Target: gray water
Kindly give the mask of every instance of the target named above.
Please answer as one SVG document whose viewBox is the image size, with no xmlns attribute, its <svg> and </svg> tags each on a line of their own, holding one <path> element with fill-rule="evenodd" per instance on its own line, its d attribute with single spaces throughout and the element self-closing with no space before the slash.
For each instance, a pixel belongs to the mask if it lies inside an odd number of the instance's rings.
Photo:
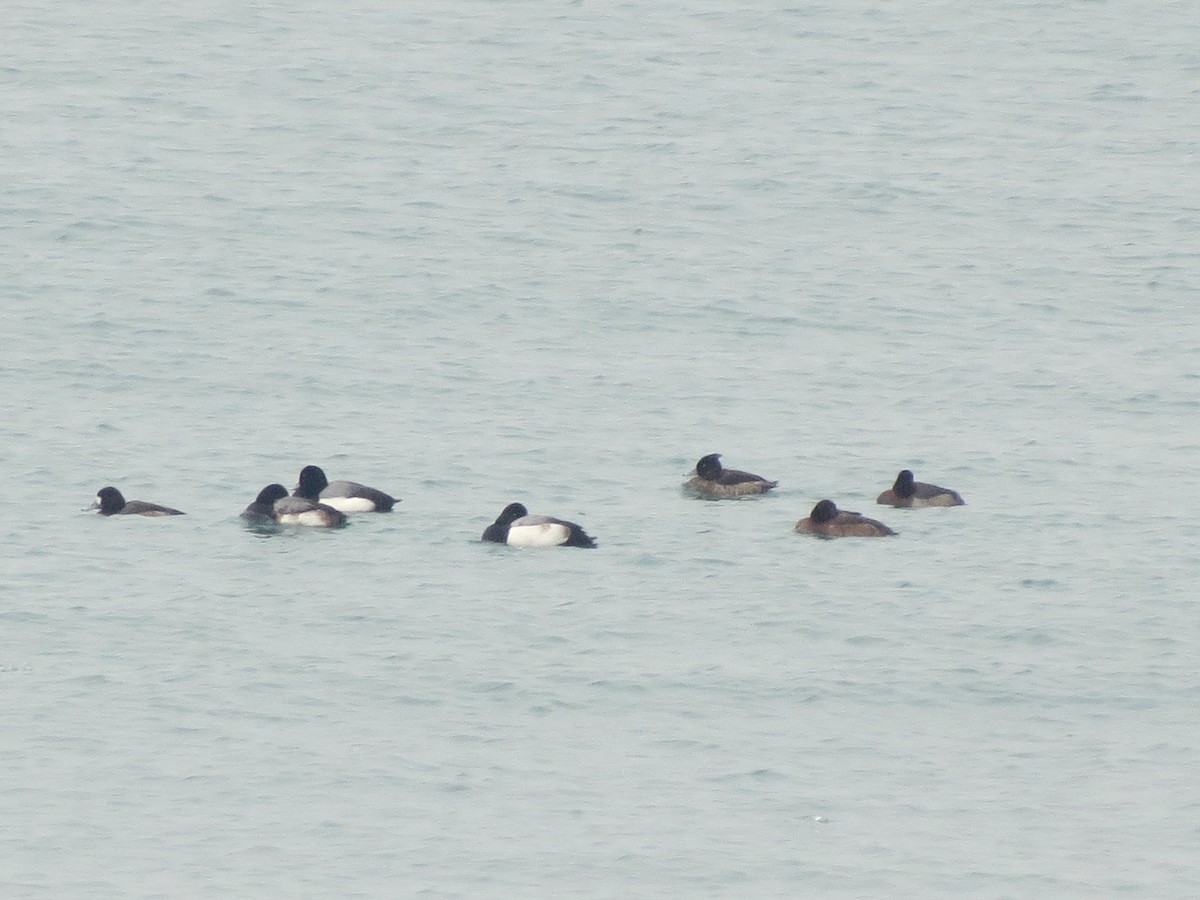
<svg viewBox="0 0 1200 900">
<path fill-rule="evenodd" d="M 688 0 L 663 3 L 152 4 L 8 3 L 3 25 L 0 229 L 4 246 L 1 454 L 7 479 L 0 620 L 0 890 L 5 897 L 718 897 L 1193 897 L 1200 893 L 1195 499 L 1199 492 L 1200 30 L 1193 3 L 1058 2 L 724 5 Z M 341 532 L 250 532 L 236 516 L 266 482 L 291 483 L 308 462 L 401 496 L 395 514 L 358 516 Z M 601 542 L 598 550 L 515 551 L 477 538 L 511 500 L 579 522 Z M 782 483 L 770 496 L 738 502 L 698 502 L 678 490 L 697 457 L 710 452 Z M 791 528 L 823 496 L 886 521 L 901 534 L 887 541 L 806 539 Z M 872 502 L 903 467 L 966 496 L 961 509 L 889 510 Z M 80 511 L 106 483 L 189 515 L 105 519 Z"/>
</svg>

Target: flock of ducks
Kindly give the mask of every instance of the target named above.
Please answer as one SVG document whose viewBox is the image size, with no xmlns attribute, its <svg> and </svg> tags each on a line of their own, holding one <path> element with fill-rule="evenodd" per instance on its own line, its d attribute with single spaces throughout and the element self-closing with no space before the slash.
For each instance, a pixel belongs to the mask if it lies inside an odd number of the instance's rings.
<svg viewBox="0 0 1200 900">
<path fill-rule="evenodd" d="M 290 493 L 281 483 L 266 485 L 240 515 L 252 525 L 294 525 L 331 528 L 345 525 L 348 513 L 390 512 L 399 500 L 382 491 L 348 480 L 329 481 L 320 466 L 308 465 L 301 470 L 296 489 Z M 559 546 L 593 548 L 597 542 L 577 524 L 553 517 L 530 514 L 522 503 L 510 503 L 484 532 L 480 540 L 518 547 L 542 547 Z M 710 500 L 731 499 L 766 493 L 779 483 L 745 471 L 723 468 L 719 453 L 702 456 L 683 489 L 693 495 Z M 860 513 L 839 509 L 831 499 L 822 499 L 795 526 L 795 532 L 830 537 L 855 536 L 887 536 L 897 534 L 891 528 Z M 965 505 L 958 492 L 915 480 L 911 470 L 901 470 L 891 488 L 879 494 L 876 504 L 897 507 L 945 507 Z M 121 515 L 163 516 L 184 515 L 180 510 L 138 500 L 127 501 L 115 487 L 101 488 L 92 507 L 104 516 Z"/>
<path fill-rule="evenodd" d="M 684 489 L 707 499 L 725 499 L 764 493 L 776 487 L 779 483 L 745 471 L 723 468 L 719 454 L 710 454 L 700 459 L 695 468 L 693 478 L 684 484 Z M 808 516 L 796 523 L 794 531 L 828 537 L 858 536 L 863 537 L 896 535 L 895 531 L 883 523 L 853 511 L 840 510 L 832 500 L 824 499 L 816 504 Z M 906 469 L 900 471 L 892 487 L 879 495 L 876 504 L 897 507 L 946 507 L 965 505 L 962 497 L 955 491 L 931 484 L 915 481 L 912 471 Z"/>
</svg>

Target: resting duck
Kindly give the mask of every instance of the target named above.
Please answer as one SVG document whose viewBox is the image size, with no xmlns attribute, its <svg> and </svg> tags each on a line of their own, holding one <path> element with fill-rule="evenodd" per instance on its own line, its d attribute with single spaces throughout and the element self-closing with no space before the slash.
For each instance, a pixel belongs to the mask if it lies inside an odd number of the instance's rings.
<svg viewBox="0 0 1200 900">
<path fill-rule="evenodd" d="M 297 495 L 287 496 L 285 490 L 285 495 L 274 500 L 272 507 L 274 519 L 281 524 L 290 524 L 314 527 L 336 528 L 345 525 L 347 520 L 345 513 L 328 505 L 314 501 L 306 497 Z M 278 491 L 273 490 L 273 486 L 268 486 L 258 495 L 277 496 Z"/>
<path fill-rule="evenodd" d="M 684 489 L 708 499 L 724 499 L 765 493 L 778 485 L 778 481 L 771 481 L 760 476 L 739 470 L 724 468 L 720 462 L 720 454 L 710 454 L 701 458 L 697 463 L 694 470 L 694 477 L 683 485 Z"/>
<path fill-rule="evenodd" d="M 241 518 L 254 523 L 276 523 L 274 507 L 275 502 L 288 496 L 288 490 L 281 484 L 275 483 L 265 487 L 260 491 L 255 500 L 240 514 Z"/>
<path fill-rule="evenodd" d="M 149 517 L 183 515 L 184 513 L 176 509 L 142 501 L 126 501 L 119 490 L 111 486 L 100 489 L 91 508 L 99 511 L 100 515 L 106 516 L 119 515 L 140 515 Z"/>
<path fill-rule="evenodd" d="M 889 505 L 897 507 L 946 507 L 964 505 L 963 499 L 957 492 L 934 485 L 915 481 L 912 471 L 905 469 L 900 471 L 892 488 L 881 493 L 878 497 L 876 503 L 882 505 Z"/>
<path fill-rule="evenodd" d="M 302 469 L 294 495 L 327 505 L 343 512 L 390 512 L 398 500 L 379 490 L 352 481 L 340 480 L 329 482 L 324 471 L 319 466 L 309 465 Z"/>
<path fill-rule="evenodd" d="M 808 533 L 830 537 L 841 536 L 889 536 L 897 534 L 892 529 L 880 522 L 863 516 L 856 512 L 839 510 L 833 501 L 824 498 L 816 504 L 808 517 L 797 522 L 794 530 L 799 533 Z"/>
<path fill-rule="evenodd" d="M 488 526 L 481 537 L 482 541 L 502 543 L 517 547 L 539 547 L 562 546 L 594 548 L 597 544 L 579 525 L 556 518 L 538 515 L 530 515 L 522 503 L 512 503 L 506 506 L 494 523 Z"/>
</svg>

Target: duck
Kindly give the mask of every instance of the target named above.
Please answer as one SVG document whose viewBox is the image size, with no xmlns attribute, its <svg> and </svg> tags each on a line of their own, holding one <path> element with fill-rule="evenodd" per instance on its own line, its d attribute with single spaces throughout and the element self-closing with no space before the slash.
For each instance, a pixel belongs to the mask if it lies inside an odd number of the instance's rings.
<svg viewBox="0 0 1200 900">
<path fill-rule="evenodd" d="M 762 494 L 778 486 L 778 481 L 771 481 L 761 476 L 738 470 L 724 468 L 720 462 L 721 454 L 713 453 L 702 457 L 697 463 L 693 472 L 695 476 L 683 485 L 684 489 L 708 499 L 722 499 Z"/>
<path fill-rule="evenodd" d="M 290 524 L 314 527 L 336 528 L 345 525 L 347 520 L 346 514 L 331 506 L 297 495 L 288 496 L 285 488 L 284 495 L 273 502 L 272 510 L 275 521 L 281 524 Z M 267 496 L 277 495 L 277 491 L 270 491 Z M 269 491 L 271 485 L 258 495 Z"/>
<path fill-rule="evenodd" d="M 107 486 L 98 491 L 94 504 L 89 508 L 97 510 L 101 516 L 124 515 L 139 515 L 151 517 L 164 516 L 185 515 L 182 511 L 152 503 L 136 500 L 127 502 L 117 487 Z"/>
<path fill-rule="evenodd" d="M 315 465 L 308 465 L 301 470 L 294 496 L 301 497 L 330 506 L 342 512 L 390 512 L 399 500 L 381 491 L 352 481 L 340 480 L 330 482 L 321 468 Z"/>
<path fill-rule="evenodd" d="M 931 484 L 915 481 L 912 470 L 903 469 L 899 473 L 891 489 L 882 492 L 876 500 L 876 504 L 907 508 L 926 507 L 947 507 L 965 505 L 961 496 L 955 491 Z"/>
<path fill-rule="evenodd" d="M 891 528 L 876 520 L 868 518 L 856 512 L 839 510 L 835 503 L 828 499 L 823 499 L 816 504 L 808 517 L 796 522 L 795 532 L 814 534 L 828 537 L 843 536 L 891 536 L 897 534 Z"/>
<path fill-rule="evenodd" d="M 253 523 L 276 523 L 276 518 L 274 508 L 276 501 L 288 497 L 288 491 L 282 484 L 274 483 L 263 488 L 252 503 L 240 514 L 241 518 Z"/>
<path fill-rule="evenodd" d="M 507 544 L 516 547 L 540 547 L 563 546 L 586 548 L 596 548 L 596 541 L 577 524 L 548 516 L 530 515 L 523 504 L 515 502 L 506 506 L 496 520 L 486 528 L 481 537 L 481 541 Z"/>
</svg>

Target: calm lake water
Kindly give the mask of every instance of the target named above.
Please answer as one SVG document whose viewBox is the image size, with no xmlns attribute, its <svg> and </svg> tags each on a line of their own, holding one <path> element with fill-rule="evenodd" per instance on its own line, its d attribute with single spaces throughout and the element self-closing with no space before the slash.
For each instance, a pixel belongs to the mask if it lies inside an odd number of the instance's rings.
<svg viewBox="0 0 1200 900">
<path fill-rule="evenodd" d="M 150 4 L 10 3 L 5 16 L 0 227 L 5 237 L 0 450 L 9 481 L 0 580 L 0 891 L 7 897 L 1197 897 L 1200 814 L 1196 504 L 1200 450 L 1200 22 L 1191 3 L 815 4 L 770 9 L 702 3 Z M 265 483 L 294 480 L 308 462 L 402 497 L 395 514 L 358 516 L 341 532 L 251 532 L 236 517 Z M 519 552 L 477 538 L 511 500 L 583 524 L 600 549 Z M 695 460 L 708 452 L 782 483 L 763 498 L 713 504 L 679 491 Z M 813 540 L 791 529 L 823 497 L 884 520 L 900 533 L 887 541 Z M 962 509 L 892 510 L 873 503 L 901 467 L 965 495 Z M 187 511 L 186 517 L 105 519 L 81 511 L 103 485 Z"/>
</svg>

